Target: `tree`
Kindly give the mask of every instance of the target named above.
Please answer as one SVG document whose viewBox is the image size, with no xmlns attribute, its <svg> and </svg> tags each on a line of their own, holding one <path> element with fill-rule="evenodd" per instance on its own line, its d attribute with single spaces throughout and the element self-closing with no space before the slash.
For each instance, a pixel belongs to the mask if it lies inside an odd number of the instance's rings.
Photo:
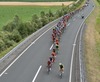
<svg viewBox="0 0 100 82">
<path fill-rule="evenodd" d="M 41 14 L 41 18 L 47 15 L 45 13 L 44 11 L 41 11 L 40 16 Z"/>
<path fill-rule="evenodd" d="M 39 22 L 39 18 L 35 13 L 32 17 L 32 18 L 31 22 L 35 22 L 38 23 Z"/>
<path fill-rule="evenodd" d="M 48 14 L 50 18 L 51 17 L 54 17 L 54 15 L 51 11 L 50 9 Z"/>
<path fill-rule="evenodd" d="M 41 18 L 42 26 L 46 25 L 49 21 L 49 19 L 45 16 Z"/>
<path fill-rule="evenodd" d="M 31 22 L 32 26 L 35 26 L 36 29 L 37 27 L 37 29 L 42 27 L 42 23 L 39 17 L 35 14 L 35 15 L 32 16 L 32 21 Z M 37 25 L 34 25 L 35 23 Z"/>
<path fill-rule="evenodd" d="M 16 26 L 18 26 L 19 25 L 21 21 L 18 15 L 15 15 L 13 20 L 13 24 Z"/>
<path fill-rule="evenodd" d="M 28 36 L 28 32 L 26 26 L 25 28 L 25 23 L 21 23 L 18 28 L 18 30 L 22 38 L 24 38 Z"/>
<path fill-rule="evenodd" d="M 3 27 L 3 30 L 6 31 L 11 32 L 18 27 L 21 21 L 20 20 L 18 16 L 16 14 L 12 22 L 9 23 Z"/>
<path fill-rule="evenodd" d="M 19 32 L 17 31 L 19 30 L 14 30 L 12 33 L 12 40 L 18 43 L 20 41 L 21 41 L 22 38 Z"/>
</svg>

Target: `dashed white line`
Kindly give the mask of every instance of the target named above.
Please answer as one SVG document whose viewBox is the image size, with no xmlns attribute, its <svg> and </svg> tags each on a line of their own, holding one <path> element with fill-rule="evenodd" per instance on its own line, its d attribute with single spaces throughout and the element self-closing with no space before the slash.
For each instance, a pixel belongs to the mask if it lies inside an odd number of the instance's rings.
<svg viewBox="0 0 100 82">
<path fill-rule="evenodd" d="M 69 26 L 71 24 L 69 23 L 67 26 Z"/>
<path fill-rule="evenodd" d="M 41 65 L 38 70 L 33 80 L 31 81 L 34 82 L 35 82 L 36 78 L 40 71 L 42 67 L 42 65 Z"/>
<path fill-rule="evenodd" d="M 51 50 L 53 48 L 54 44 L 52 44 L 49 50 Z"/>
<path fill-rule="evenodd" d="M 73 44 L 74 47 L 76 44 Z"/>
</svg>

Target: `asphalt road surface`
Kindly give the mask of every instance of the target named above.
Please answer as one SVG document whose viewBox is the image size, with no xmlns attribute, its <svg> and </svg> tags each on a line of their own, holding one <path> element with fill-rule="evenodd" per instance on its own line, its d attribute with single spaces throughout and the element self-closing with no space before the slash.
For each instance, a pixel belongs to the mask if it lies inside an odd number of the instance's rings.
<svg viewBox="0 0 100 82">
<path fill-rule="evenodd" d="M 93 7 L 93 5 L 92 1 L 90 1 L 88 6 L 83 10 L 75 15 L 74 16 L 72 19 L 71 18 L 67 24 L 67 28 L 63 34 L 61 38 L 60 45 L 60 49 L 59 53 L 56 58 L 56 60 L 52 67 L 52 69 L 49 75 L 47 74 L 47 70 L 46 65 L 48 59 L 51 54 L 52 49 L 51 51 L 52 46 L 51 37 L 52 29 L 51 29 L 46 32 L 39 38 L 34 42 L 33 41 L 33 45 L 31 45 L 18 59 L 17 58 L 15 63 L 14 63 L 6 69 L 6 71 L 0 74 L 0 82 L 69 82 L 70 70 L 71 61 L 73 45 L 75 38 L 77 32 L 81 24 L 84 19 L 81 19 L 81 14 L 84 14 L 84 17 L 88 16 L 88 14 L 92 11 Z M 63 77 L 61 80 L 59 77 L 59 66 L 58 68 L 59 62 L 62 62 L 64 65 L 64 72 Z"/>
</svg>

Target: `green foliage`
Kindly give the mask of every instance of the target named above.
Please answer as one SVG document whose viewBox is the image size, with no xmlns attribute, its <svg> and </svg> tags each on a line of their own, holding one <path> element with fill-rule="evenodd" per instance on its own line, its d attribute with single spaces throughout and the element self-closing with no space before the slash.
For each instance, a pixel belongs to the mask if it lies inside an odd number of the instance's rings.
<svg viewBox="0 0 100 82">
<path fill-rule="evenodd" d="M 41 11 L 40 16 L 41 14 L 41 18 L 42 18 L 46 15 L 44 11 Z"/>
<path fill-rule="evenodd" d="M 0 40 L 0 51 L 1 53 L 4 49 L 5 51 L 5 44 L 3 40 L 1 38 Z"/>
<path fill-rule="evenodd" d="M 12 22 L 9 23 L 5 26 L 3 28 L 4 31 L 7 31 L 12 32 L 15 28 L 15 24 Z"/>
<path fill-rule="evenodd" d="M 9 23 L 3 27 L 3 30 L 6 31 L 11 32 L 18 27 L 21 21 L 20 20 L 18 16 L 16 14 L 12 22 Z"/>
<path fill-rule="evenodd" d="M 49 21 L 48 17 L 44 16 L 41 18 L 42 26 L 46 25 Z"/>
<path fill-rule="evenodd" d="M 54 15 L 51 10 L 49 10 L 48 15 L 48 17 L 54 17 Z"/>
<path fill-rule="evenodd" d="M 96 25 L 97 23 L 96 28 L 96 29 L 99 33 L 100 35 L 100 14 L 96 20 Z"/>
<path fill-rule="evenodd" d="M 18 28 L 18 30 L 22 38 L 24 38 L 28 36 L 28 33 L 27 28 L 25 24 L 26 23 L 21 23 Z"/>
<path fill-rule="evenodd" d="M 42 23 L 39 17 L 38 17 L 35 13 L 32 17 L 31 23 L 33 27 L 38 28 L 37 29 L 42 27 Z M 33 28 L 33 29 L 34 29 L 35 28 Z M 34 31 L 33 30 L 33 32 L 34 32 Z"/>
<path fill-rule="evenodd" d="M 100 4 L 100 0 L 97 0 L 99 4 Z"/>
<path fill-rule="evenodd" d="M 12 33 L 12 40 L 16 42 L 17 44 L 20 40 L 21 41 L 22 38 L 19 32 L 17 31 L 19 30 L 14 30 Z"/>
</svg>

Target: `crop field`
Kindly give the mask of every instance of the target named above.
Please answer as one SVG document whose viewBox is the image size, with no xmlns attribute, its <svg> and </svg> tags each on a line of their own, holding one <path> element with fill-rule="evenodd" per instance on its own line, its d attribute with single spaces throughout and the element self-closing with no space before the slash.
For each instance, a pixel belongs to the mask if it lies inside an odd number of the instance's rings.
<svg viewBox="0 0 100 82">
<path fill-rule="evenodd" d="M 23 22 L 31 20 L 31 18 L 33 14 L 37 14 L 39 16 L 41 11 L 43 11 L 48 12 L 50 9 L 53 13 L 62 7 L 60 6 L 56 6 L 52 7 L 54 6 L 51 7 L 47 6 L 49 7 L 45 6 L 47 7 L 43 6 L 45 7 L 37 6 L 0 6 L 0 31 L 4 25 L 13 20 L 13 17 L 16 15 L 18 15 L 22 21 L 25 21 Z"/>
<path fill-rule="evenodd" d="M 71 1 L 77 1 L 75 0 L 0 0 L 1 1 L 13 1 L 26 2 L 58 2 Z"/>
</svg>

